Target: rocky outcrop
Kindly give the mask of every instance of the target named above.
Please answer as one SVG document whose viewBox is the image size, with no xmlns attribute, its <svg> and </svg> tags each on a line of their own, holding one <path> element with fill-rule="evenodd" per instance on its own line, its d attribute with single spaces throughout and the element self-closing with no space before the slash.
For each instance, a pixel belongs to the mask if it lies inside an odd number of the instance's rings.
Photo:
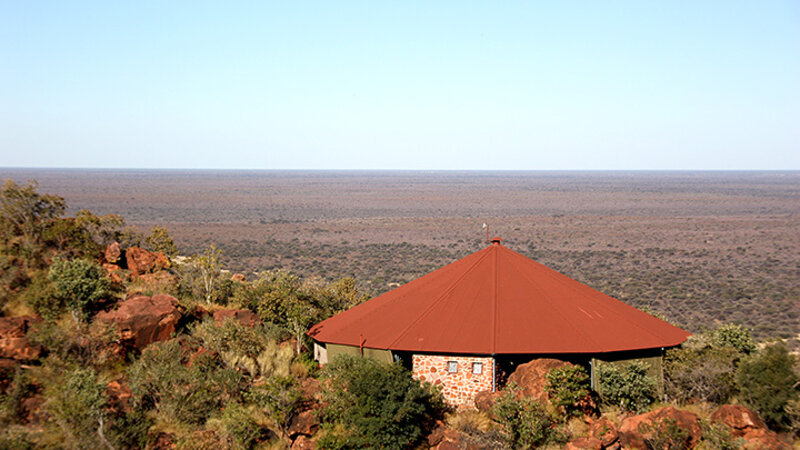
<svg viewBox="0 0 800 450">
<path fill-rule="evenodd" d="M 645 441 L 654 438 L 657 430 L 662 430 L 672 423 L 686 433 L 684 440 L 680 445 L 681 448 L 694 448 L 701 439 L 702 433 L 697 415 L 690 412 L 679 410 L 673 407 L 666 407 L 648 413 L 635 416 L 624 419 L 620 425 L 619 430 L 620 442 L 623 448 L 634 449 L 647 449 Z"/>
<path fill-rule="evenodd" d="M 711 416 L 711 421 L 723 424 L 730 428 L 733 435 L 740 437 L 744 437 L 747 433 L 757 429 L 766 429 L 765 423 L 759 419 L 757 415 L 752 411 L 745 407 L 740 405 L 721 405 Z"/>
<path fill-rule="evenodd" d="M 551 369 L 573 366 L 568 362 L 560 360 L 547 358 L 540 359 L 535 359 L 527 363 L 519 365 L 513 373 L 508 378 L 508 383 L 514 382 L 521 388 L 519 395 L 523 397 L 529 397 L 541 402 L 547 402 L 549 399 L 545 387 L 547 382 L 546 375 Z"/>
<path fill-rule="evenodd" d="M 570 442 L 565 445 L 565 450 L 601 450 L 604 448 L 600 440 L 596 438 L 590 437 L 581 437 Z"/>
<path fill-rule="evenodd" d="M 156 272 L 165 268 L 169 267 L 169 260 L 162 252 L 154 253 L 138 247 L 131 247 L 125 250 L 125 259 L 127 267 L 131 272 L 131 275 L 135 277 L 148 273 Z"/>
<path fill-rule="evenodd" d="M 291 450 L 314 450 L 317 448 L 315 440 L 309 437 L 304 435 L 300 435 L 297 439 L 294 440 L 291 446 Z"/>
<path fill-rule="evenodd" d="M 615 424 L 605 417 L 600 417 L 600 418 L 591 422 L 589 426 L 589 437 L 595 438 L 599 440 L 603 449 L 619 447 L 619 432 Z"/>
<path fill-rule="evenodd" d="M 297 439 L 301 435 L 310 437 L 316 432 L 319 427 L 319 423 L 316 416 L 316 411 L 311 410 L 301 412 L 292 418 L 287 431 L 288 436 L 293 440 Z"/>
<path fill-rule="evenodd" d="M 19 316 L 17 317 L 0 317 L 0 358 L 6 358 L 21 361 L 25 361 L 37 359 L 41 354 L 42 350 L 40 346 L 30 344 L 26 336 L 28 331 L 32 324 L 38 323 L 42 319 L 31 316 Z"/>
<path fill-rule="evenodd" d="M 772 432 L 767 429 L 765 424 L 753 411 L 741 405 L 721 405 L 711 416 L 711 421 L 722 424 L 729 428 L 734 436 L 743 438 L 746 443 L 745 448 L 760 449 L 792 449 L 791 445 L 781 440 L 777 434 Z"/>
<path fill-rule="evenodd" d="M 754 429 L 742 437 L 745 441 L 744 449 L 749 450 L 792 450 L 792 445 L 782 440 L 777 434 L 766 429 Z"/>
<path fill-rule="evenodd" d="M 490 412 L 498 398 L 502 395 L 499 391 L 492 392 L 492 391 L 487 390 L 477 393 L 474 399 L 474 404 L 476 408 L 480 411 L 485 412 Z"/>
<path fill-rule="evenodd" d="M 220 324 L 227 319 L 231 318 L 248 327 L 253 327 L 261 322 L 259 316 L 249 310 L 239 309 L 227 309 L 223 310 L 219 310 L 214 312 L 213 316 L 216 324 Z"/>
<path fill-rule="evenodd" d="M 106 391 L 109 406 L 112 411 L 121 412 L 130 412 L 131 410 L 132 392 L 126 383 L 122 380 L 113 380 L 107 384 Z"/>
<path fill-rule="evenodd" d="M 149 343 L 170 339 L 175 330 L 181 315 L 178 309 L 178 300 L 169 295 L 156 295 L 152 297 L 137 295 L 129 298 L 119 304 L 116 310 L 108 312 L 102 312 L 96 315 L 96 320 L 115 325 L 120 335 L 120 339 L 124 346 L 140 350 L 146 347 Z"/>
<path fill-rule="evenodd" d="M 121 248 L 119 243 L 115 241 L 108 245 L 105 250 L 104 255 L 105 262 L 109 264 L 116 265 L 119 263 L 122 253 Z"/>
</svg>

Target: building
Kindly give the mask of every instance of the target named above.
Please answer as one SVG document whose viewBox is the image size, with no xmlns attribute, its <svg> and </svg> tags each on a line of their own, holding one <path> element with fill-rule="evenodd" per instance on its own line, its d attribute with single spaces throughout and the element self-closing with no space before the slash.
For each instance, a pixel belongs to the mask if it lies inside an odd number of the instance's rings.
<svg viewBox="0 0 800 450">
<path fill-rule="evenodd" d="M 642 359 L 649 360 L 653 372 L 659 372 L 664 349 L 679 345 L 687 339 L 689 333 L 574 280 L 503 246 L 499 238 L 494 238 L 489 246 L 422 277 L 312 326 L 308 334 L 315 342 L 315 358 L 323 364 L 336 355 L 345 353 L 368 356 L 388 361 L 400 361 L 410 368 L 415 377 L 440 385 L 446 400 L 453 406 L 470 406 L 475 394 L 483 390 L 495 390 L 516 365 L 538 357 L 557 358 L 584 365 L 590 372 L 595 386 L 595 368 L 598 363 Z"/>
</svg>

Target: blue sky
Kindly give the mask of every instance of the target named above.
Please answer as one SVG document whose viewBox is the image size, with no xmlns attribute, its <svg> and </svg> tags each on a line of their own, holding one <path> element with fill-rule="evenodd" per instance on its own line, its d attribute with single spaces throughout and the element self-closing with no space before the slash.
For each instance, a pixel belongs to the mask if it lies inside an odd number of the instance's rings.
<svg viewBox="0 0 800 450">
<path fill-rule="evenodd" d="M 9 1 L 0 3 L 0 167 L 87 167 L 261 169 L 800 169 L 800 1 L 789 1 L 383 2 L 43 2 Z"/>
</svg>

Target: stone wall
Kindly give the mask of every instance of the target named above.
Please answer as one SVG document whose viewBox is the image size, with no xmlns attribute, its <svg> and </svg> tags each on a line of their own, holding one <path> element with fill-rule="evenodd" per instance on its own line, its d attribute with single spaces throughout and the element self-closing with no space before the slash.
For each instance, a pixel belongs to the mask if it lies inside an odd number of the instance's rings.
<svg viewBox="0 0 800 450">
<path fill-rule="evenodd" d="M 440 386 L 445 400 L 449 405 L 460 408 L 474 408 L 474 397 L 478 392 L 492 389 L 492 380 L 494 372 L 494 360 L 490 357 L 475 357 L 413 354 L 413 377 Z M 475 362 L 481 364 L 481 374 L 475 374 L 472 367 Z M 454 374 L 448 370 L 450 363 L 456 363 L 457 370 Z"/>
</svg>

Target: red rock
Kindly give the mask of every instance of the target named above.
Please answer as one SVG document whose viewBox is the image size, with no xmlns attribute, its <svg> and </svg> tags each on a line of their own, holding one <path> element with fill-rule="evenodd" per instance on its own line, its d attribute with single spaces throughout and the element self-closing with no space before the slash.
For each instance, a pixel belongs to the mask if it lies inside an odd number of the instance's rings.
<svg viewBox="0 0 800 450">
<path fill-rule="evenodd" d="M 130 247 L 125 252 L 125 256 L 127 267 L 131 272 L 132 276 L 139 276 L 146 273 L 151 273 L 169 267 L 169 260 L 162 252 L 154 253 L 138 247 Z"/>
<path fill-rule="evenodd" d="M 139 295 L 135 295 L 120 303 L 116 310 L 108 312 L 101 312 L 96 315 L 96 320 L 116 325 L 123 344 L 140 350 L 146 347 L 149 343 L 170 339 L 175 331 L 177 323 L 181 316 L 177 308 L 178 300 L 169 295 L 157 295 L 150 297 Z"/>
<path fill-rule="evenodd" d="M 444 440 L 445 435 L 446 425 L 440 420 L 436 420 L 435 424 L 432 431 L 426 438 L 427 443 L 429 447 L 435 447 Z"/>
<path fill-rule="evenodd" d="M 600 439 L 595 438 L 591 437 L 581 437 L 570 442 L 565 445 L 564 450 L 601 450 L 604 448 L 602 444 Z"/>
<path fill-rule="evenodd" d="M 37 359 L 41 354 L 42 348 L 37 345 L 31 345 L 26 336 L 31 325 L 35 323 L 41 322 L 41 319 L 33 316 L 20 316 L 16 317 L 0 317 L 0 358 L 5 358 L 24 361 Z"/>
<path fill-rule="evenodd" d="M 299 435 L 292 443 L 291 450 L 316 450 L 316 441 L 307 436 L 303 435 Z"/>
<path fill-rule="evenodd" d="M 496 401 L 502 394 L 499 392 L 491 392 L 493 391 L 482 391 L 476 394 L 474 398 L 474 404 L 476 408 L 480 411 L 486 412 L 490 412 Z"/>
<path fill-rule="evenodd" d="M 112 265 L 117 264 L 120 259 L 121 255 L 121 251 L 120 244 L 115 241 L 108 245 L 105 250 L 104 254 L 104 258 L 106 262 Z"/>
<path fill-rule="evenodd" d="M 479 450 L 479 447 L 469 441 L 464 434 L 456 430 L 448 428 L 444 430 L 443 437 L 440 443 L 434 448 L 437 450 Z"/>
<path fill-rule="evenodd" d="M 47 419 L 47 413 L 41 408 L 45 403 L 44 397 L 40 394 L 36 394 L 21 401 L 21 415 L 23 423 L 30 424 L 43 424 Z"/>
<path fill-rule="evenodd" d="M 215 311 L 213 315 L 216 324 L 221 324 L 226 318 L 232 318 L 244 325 L 249 327 L 253 327 L 261 322 L 260 318 L 256 314 L 249 310 L 239 309 L 227 309 Z"/>
<path fill-rule="evenodd" d="M 743 436 L 743 438 L 746 442 L 744 448 L 748 450 L 792 450 L 792 445 L 782 440 L 777 434 L 766 429 L 760 428 L 762 429 L 753 429 Z"/>
<path fill-rule="evenodd" d="M 246 281 L 246 278 L 244 274 L 238 273 L 236 273 L 231 276 L 230 280 L 234 282 L 238 282 L 242 283 Z"/>
<path fill-rule="evenodd" d="M 292 418 L 287 431 L 288 436 L 293 439 L 300 435 L 312 436 L 320 426 L 316 416 L 316 412 L 310 410 L 308 411 L 303 411 Z"/>
<path fill-rule="evenodd" d="M 611 422 L 607 417 L 602 417 L 590 423 L 589 430 L 589 436 L 600 440 L 604 449 L 611 446 L 619 440 L 619 432 L 613 422 Z"/>
<path fill-rule="evenodd" d="M 644 430 L 643 428 L 656 428 L 668 421 L 672 421 L 683 430 L 688 431 L 684 448 L 693 448 L 697 445 L 701 438 L 702 433 L 697 415 L 690 412 L 679 410 L 673 407 L 666 407 L 648 413 L 635 416 L 624 419 L 620 425 L 619 430 L 619 434 L 620 442 L 623 448 L 638 449 L 645 449 L 645 439 L 653 437 L 653 432 Z"/>
<path fill-rule="evenodd" d="M 161 432 L 156 437 L 147 447 L 148 450 L 163 450 L 172 449 L 176 447 L 175 438 L 172 434 Z"/>
<path fill-rule="evenodd" d="M 107 263 L 103 263 L 102 266 L 105 270 L 108 277 L 111 278 L 112 282 L 117 283 L 122 283 L 123 279 L 123 273 L 121 267 L 115 264 Z"/>
<path fill-rule="evenodd" d="M 300 382 L 300 390 L 304 398 L 315 401 L 320 399 L 322 390 L 319 379 L 308 377 Z"/>
<path fill-rule="evenodd" d="M 732 434 L 738 437 L 742 437 L 750 431 L 757 429 L 765 429 L 766 426 L 752 410 L 740 405 L 721 405 L 711 416 L 711 420 L 725 425 L 731 429 Z"/>
<path fill-rule="evenodd" d="M 132 392 L 126 383 L 122 381 L 115 380 L 108 383 L 106 389 L 106 393 L 108 397 L 110 407 L 115 411 L 126 412 L 131 412 L 131 408 L 130 401 L 132 396 Z"/>
<path fill-rule="evenodd" d="M 547 358 L 539 358 L 518 366 L 512 374 L 508 378 L 508 383 L 515 382 L 521 389 L 520 396 L 533 398 L 538 401 L 545 402 L 549 400 L 548 396 L 545 389 L 546 381 L 546 375 L 551 369 L 573 366 L 568 362 L 560 360 Z"/>
</svg>

